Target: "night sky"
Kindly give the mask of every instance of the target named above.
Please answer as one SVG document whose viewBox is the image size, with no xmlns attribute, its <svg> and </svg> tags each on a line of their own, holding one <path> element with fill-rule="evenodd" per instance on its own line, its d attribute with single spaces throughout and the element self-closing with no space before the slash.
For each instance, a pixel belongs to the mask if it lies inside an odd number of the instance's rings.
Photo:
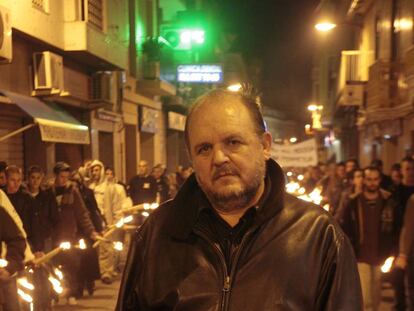
<svg viewBox="0 0 414 311">
<path fill-rule="evenodd" d="M 311 91 L 311 77 L 313 50 L 315 38 L 315 33 L 313 29 L 312 15 L 319 1 L 312 0 L 219 0 L 223 19 L 223 28 L 238 35 L 233 45 L 233 50 L 242 52 L 248 63 L 257 62 L 262 63 L 261 88 L 264 104 L 274 107 L 284 112 L 289 117 L 302 122 L 307 116 L 306 107 L 312 98 Z"/>
</svg>

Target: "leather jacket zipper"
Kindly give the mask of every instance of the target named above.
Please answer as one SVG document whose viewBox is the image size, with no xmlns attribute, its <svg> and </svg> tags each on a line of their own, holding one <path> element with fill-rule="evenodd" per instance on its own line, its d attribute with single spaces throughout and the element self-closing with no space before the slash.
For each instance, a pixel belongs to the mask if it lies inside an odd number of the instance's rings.
<svg viewBox="0 0 414 311">
<path fill-rule="evenodd" d="M 230 277 L 223 252 L 221 250 L 201 229 L 195 229 L 194 232 L 204 239 L 213 249 L 218 256 L 219 257 L 223 272 L 223 282 L 222 293 L 220 303 L 220 309 L 224 311 L 225 310 L 227 310 L 228 306 L 228 297 L 230 293 L 231 287 L 231 281 Z"/>
<path fill-rule="evenodd" d="M 223 269 L 224 278 L 221 299 L 220 306 L 222 311 L 228 311 L 229 300 L 231 289 L 232 281 L 236 271 L 237 264 L 244 246 L 248 238 L 252 234 L 253 230 L 248 231 L 244 236 L 234 256 L 231 261 L 230 275 L 227 267 L 224 255 L 220 248 L 200 229 L 196 229 L 193 231 L 197 234 L 210 244 L 217 254 L 220 259 L 221 264 Z"/>
</svg>

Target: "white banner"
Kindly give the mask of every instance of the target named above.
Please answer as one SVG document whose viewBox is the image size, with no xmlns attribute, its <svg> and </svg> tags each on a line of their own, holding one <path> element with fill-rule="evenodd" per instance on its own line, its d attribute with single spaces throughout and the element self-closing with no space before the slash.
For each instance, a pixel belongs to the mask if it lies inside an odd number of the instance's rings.
<svg viewBox="0 0 414 311">
<path fill-rule="evenodd" d="M 318 160 L 317 157 L 317 144 L 315 139 L 309 139 L 309 140 L 299 143 L 289 145 L 273 144 L 271 150 L 271 156 L 280 166 L 285 167 L 304 167 L 313 166 L 317 165 Z"/>
</svg>

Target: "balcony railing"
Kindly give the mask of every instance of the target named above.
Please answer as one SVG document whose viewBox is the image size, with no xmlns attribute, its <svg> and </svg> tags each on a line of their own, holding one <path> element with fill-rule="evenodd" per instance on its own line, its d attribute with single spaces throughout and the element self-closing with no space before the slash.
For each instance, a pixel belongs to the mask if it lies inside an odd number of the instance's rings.
<svg viewBox="0 0 414 311">
<path fill-rule="evenodd" d="M 341 57 L 340 74 L 338 84 L 338 91 L 342 91 L 346 84 L 357 82 L 363 82 L 368 81 L 369 71 L 369 66 L 374 62 L 374 56 L 372 52 L 365 52 L 357 50 L 353 50 L 349 51 L 342 51 Z"/>
<path fill-rule="evenodd" d="M 407 100 L 407 89 L 404 75 L 400 64 L 381 60 L 377 60 L 369 69 L 369 79 L 367 85 L 367 109 L 370 110 L 384 108 L 390 108 L 395 107 L 403 103 Z"/>
</svg>

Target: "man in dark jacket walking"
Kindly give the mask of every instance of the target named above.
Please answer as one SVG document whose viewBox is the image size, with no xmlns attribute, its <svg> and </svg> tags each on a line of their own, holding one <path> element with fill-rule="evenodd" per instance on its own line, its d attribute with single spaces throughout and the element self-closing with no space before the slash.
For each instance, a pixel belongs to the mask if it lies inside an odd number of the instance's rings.
<svg viewBox="0 0 414 311">
<path fill-rule="evenodd" d="M 363 192 L 359 194 L 354 198 L 350 200 L 345 209 L 342 224 L 345 232 L 350 239 L 355 251 L 358 263 L 358 268 L 360 276 L 365 310 L 379 310 L 381 294 L 381 266 L 389 256 L 395 252 L 398 239 L 395 214 L 397 203 L 393 198 L 390 193 L 380 188 L 381 178 L 381 171 L 376 167 L 369 167 L 364 170 L 364 179 Z"/>
<path fill-rule="evenodd" d="M 215 90 L 198 99 L 189 114 L 186 125 L 186 142 L 195 173 L 189 177 L 174 199 L 159 207 L 140 228 L 130 250 L 118 301 L 117 310 L 334 310 L 361 310 L 361 298 L 359 280 L 353 252 L 349 243 L 340 229 L 323 209 L 304 202 L 285 193 L 283 172 L 277 163 L 270 159 L 271 136 L 267 129 L 254 96 L 220 90 Z"/>
<path fill-rule="evenodd" d="M 90 218 L 89 213 L 82 199 L 81 195 L 75 185 L 69 181 L 71 168 L 67 163 L 61 162 L 57 162 L 53 170 L 55 175 L 55 182 L 51 189 L 55 195 L 60 213 L 61 220 L 53 233 L 54 240 L 54 244 L 58 245 L 62 242 L 69 242 L 73 245 L 78 243 L 80 237 L 86 237 L 96 241 L 98 234 L 95 229 Z M 80 266 L 80 258 L 76 249 L 72 248 L 70 250 L 59 254 L 56 258 L 57 263 L 62 265 L 66 278 L 68 290 L 65 295 L 68 300 L 68 304 L 73 305 L 77 305 L 76 297 L 78 293 L 79 282 L 78 277 L 78 273 Z"/>
</svg>

